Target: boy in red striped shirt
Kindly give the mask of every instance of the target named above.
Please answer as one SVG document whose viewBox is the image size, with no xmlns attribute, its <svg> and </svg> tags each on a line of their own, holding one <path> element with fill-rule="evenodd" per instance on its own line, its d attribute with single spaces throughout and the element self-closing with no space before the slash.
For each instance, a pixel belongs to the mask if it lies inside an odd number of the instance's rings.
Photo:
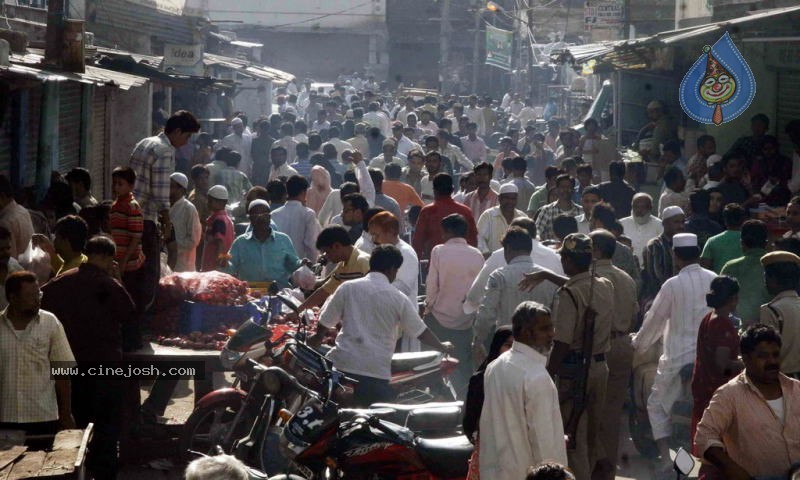
<svg viewBox="0 0 800 480">
<path fill-rule="evenodd" d="M 141 241 L 144 228 L 144 217 L 140 206 L 134 197 L 133 190 L 136 180 L 136 173 L 129 167 L 116 167 L 112 173 L 112 189 L 116 198 L 112 205 L 109 216 L 109 225 L 112 237 L 117 247 L 115 260 L 118 264 L 123 284 L 135 303 L 139 320 L 147 307 L 143 300 L 145 293 L 142 289 L 143 283 L 141 277 L 142 269 L 145 259 L 142 249 Z M 137 347 L 141 345 L 139 334 L 139 321 L 129 333 L 132 347 Z"/>
</svg>

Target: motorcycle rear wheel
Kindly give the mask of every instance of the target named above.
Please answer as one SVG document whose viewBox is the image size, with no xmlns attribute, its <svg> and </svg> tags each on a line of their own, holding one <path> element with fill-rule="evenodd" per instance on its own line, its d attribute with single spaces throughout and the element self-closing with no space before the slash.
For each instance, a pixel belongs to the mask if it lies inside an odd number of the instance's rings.
<svg viewBox="0 0 800 480">
<path fill-rule="evenodd" d="M 179 455 L 185 461 L 190 461 L 195 457 L 188 451 L 194 451 L 214 455 L 214 450 L 217 445 L 221 446 L 226 453 L 230 452 L 232 441 L 239 437 L 232 435 L 231 442 L 226 445 L 223 441 L 230 429 L 237 412 L 242 406 L 242 401 L 238 399 L 226 398 L 202 408 L 198 408 L 193 411 L 182 430 L 179 442 Z"/>
</svg>

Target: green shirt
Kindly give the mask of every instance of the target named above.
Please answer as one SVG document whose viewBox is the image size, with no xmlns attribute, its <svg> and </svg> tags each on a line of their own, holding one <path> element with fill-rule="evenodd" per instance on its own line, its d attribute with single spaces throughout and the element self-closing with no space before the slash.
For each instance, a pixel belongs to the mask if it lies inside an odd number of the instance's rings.
<svg viewBox="0 0 800 480">
<path fill-rule="evenodd" d="M 753 249 L 748 251 L 741 257 L 727 262 L 721 270 L 721 274 L 736 278 L 740 285 L 738 306 L 735 314 L 742 319 L 744 327 L 758 322 L 760 317 L 760 307 L 771 299 L 765 284 L 763 267 L 760 258 L 767 253 L 765 249 Z"/>
<path fill-rule="evenodd" d="M 727 230 L 708 239 L 702 251 L 701 258 L 712 261 L 712 268 L 716 273 L 720 273 L 724 265 L 731 260 L 736 259 L 742 256 L 741 241 L 741 231 L 736 231 Z"/>
<path fill-rule="evenodd" d="M 532 218 L 540 208 L 548 203 L 547 200 L 548 189 L 546 185 L 545 186 L 539 187 L 532 195 L 529 202 L 527 212 Z"/>
</svg>

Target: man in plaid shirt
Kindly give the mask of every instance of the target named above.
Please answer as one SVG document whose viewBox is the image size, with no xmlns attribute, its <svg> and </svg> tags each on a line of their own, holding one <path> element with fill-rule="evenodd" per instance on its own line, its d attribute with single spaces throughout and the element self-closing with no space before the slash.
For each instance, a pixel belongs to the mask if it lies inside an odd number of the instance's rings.
<svg viewBox="0 0 800 480">
<path fill-rule="evenodd" d="M 131 156 L 130 167 L 136 172 L 136 181 L 134 195 L 140 203 L 144 217 L 144 229 L 142 237 L 142 247 L 145 258 L 142 276 L 145 304 L 136 307 L 142 313 L 153 301 L 160 272 L 160 252 L 158 222 L 168 225 L 170 179 L 170 175 L 175 171 L 175 149 L 187 144 L 192 134 L 200 131 L 200 124 L 190 111 L 181 110 L 172 115 L 167 121 L 163 132 L 156 136 L 143 139 L 136 146 Z"/>
<path fill-rule="evenodd" d="M 553 220 L 560 215 L 569 215 L 575 217 L 581 214 L 582 210 L 581 206 L 573 202 L 572 197 L 574 190 L 575 180 L 567 174 L 562 174 L 557 177 L 556 184 L 556 191 L 558 196 L 558 200 L 552 203 L 546 205 L 541 208 L 536 219 L 536 226 L 541 241 L 557 239 L 553 229 Z"/>
</svg>

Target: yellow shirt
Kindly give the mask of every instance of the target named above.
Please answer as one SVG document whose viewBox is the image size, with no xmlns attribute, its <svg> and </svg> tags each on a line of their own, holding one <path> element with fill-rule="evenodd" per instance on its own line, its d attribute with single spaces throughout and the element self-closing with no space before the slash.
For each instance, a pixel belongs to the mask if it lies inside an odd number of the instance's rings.
<svg viewBox="0 0 800 480">
<path fill-rule="evenodd" d="M 78 267 L 82 264 L 87 262 L 88 258 L 83 253 L 79 256 L 74 258 L 70 261 L 66 263 L 59 254 L 54 258 L 51 259 L 51 266 L 54 273 L 55 271 L 55 276 L 61 275 L 67 271 Z"/>
<path fill-rule="evenodd" d="M 354 247 L 349 259 L 345 262 L 340 262 L 333 271 L 321 288 L 330 295 L 345 281 L 363 277 L 369 272 L 369 263 L 370 255 Z"/>
</svg>

